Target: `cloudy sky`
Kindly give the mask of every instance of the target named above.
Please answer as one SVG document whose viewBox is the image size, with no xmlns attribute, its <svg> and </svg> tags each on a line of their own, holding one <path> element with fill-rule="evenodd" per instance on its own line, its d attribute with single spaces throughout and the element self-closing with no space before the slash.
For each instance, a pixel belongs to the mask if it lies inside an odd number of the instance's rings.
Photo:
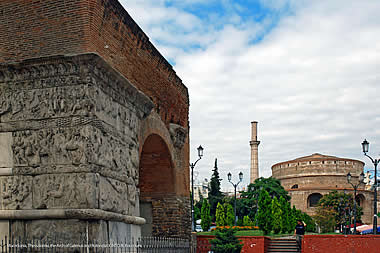
<svg viewBox="0 0 380 253">
<path fill-rule="evenodd" d="M 170 62 L 190 92 L 191 162 L 197 159 L 197 147 L 201 144 L 204 148 L 204 158 L 195 166 L 199 179 L 210 178 L 214 161 L 217 157 L 224 188 L 230 187 L 225 176 L 231 170 L 235 181 L 240 170 L 246 175 L 242 185 L 249 183 L 250 149 L 250 121 L 258 121 L 260 176 L 271 176 L 271 166 L 276 163 L 315 153 L 358 159 L 366 162 L 366 168 L 372 168 L 372 164 L 361 154 L 361 143 L 365 137 L 370 143 L 370 155 L 380 157 L 380 54 L 380 1 L 375 0 L 156 0 L 120 0 L 125 8 L 150 38 L 153 43 Z"/>
</svg>

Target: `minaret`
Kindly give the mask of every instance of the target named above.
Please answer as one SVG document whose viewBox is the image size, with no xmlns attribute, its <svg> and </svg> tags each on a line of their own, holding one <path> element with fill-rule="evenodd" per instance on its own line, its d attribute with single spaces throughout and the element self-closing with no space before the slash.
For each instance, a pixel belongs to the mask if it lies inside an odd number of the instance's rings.
<svg viewBox="0 0 380 253">
<path fill-rule="evenodd" d="M 251 149 L 251 158 L 250 177 L 250 183 L 253 183 L 258 177 L 259 179 L 258 157 L 258 147 L 260 143 L 261 142 L 257 140 L 257 126 L 258 122 L 254 121 L 252 122 L 251 123 L 251 139 L 250 143 Z"/>
</svg>

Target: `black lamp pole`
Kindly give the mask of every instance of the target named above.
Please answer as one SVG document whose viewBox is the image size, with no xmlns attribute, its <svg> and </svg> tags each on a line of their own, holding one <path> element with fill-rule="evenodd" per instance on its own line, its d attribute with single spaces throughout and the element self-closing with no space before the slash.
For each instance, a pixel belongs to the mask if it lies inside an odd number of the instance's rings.
<svg viewBox="0 0 380 253">
<path fill-rule="evenodd" d="M 346 236 L 348 232 L 347 229 L 347 214 L 348 208 L 347 201 L 345 201 L 344 221 L 344 233 Z M 345 198 L 346 200 L 346 191 L 344 188 L 344 192 Z"/>
<path fill-rule="evenodd" d="M 194 210 L 194 176 L 193 178 L 194 172 L 194 168 L 197 162 L 202 158 L 203 154 L 203 150 L 202 146 L 200 146 L 197 148 L 198 152 L 198 157 L 199 157 L 194 163 L 190 163 L 191 171 L 191 187 L 192 191 L 191 202 L 191 212 L 192 232 L 196 231 L 195 230 Z"/>
<path fill-rule="evenodd" d="M 228 180 L 234 187 L 234 224 L 236 227 L 236 217 L 237 219 L 236 214 L 236 190 L 239 183 L 242 182 L 243 177 L 243 173 L 241 171 L 239 174 L 239 181 L 235 184 L 231 181 L 231 177 L 232 177 L 231 173 L 228 173 Z"/>
<path fill-rule="evenodd" d="M 357 190 L 358 186 L 364 182 L 364 173 L 362 172 L 359 177 L 359 183 L 357 184 L 353 184 L 351 181 L 352 177 L 350 171 L 347 175 L 347 182 L 352 185 L 352 186 L 354 189 L 354 234 L 356 234 L 356 215 L 357 209 L 356 198 Z"/>
<path fill-rule="evenodd" d="M 374 209 L 373 228 L 373 232 L 376 236 L 377 232 L 377 166 L 379 162 L 379 159 L 374 159 L 368 155 L 367 154 L 368 150 L 369 152 L 369 142 L 365 139 L 362 143 L 363 152 L 365 156 L 366 156 L 371 160 L 374 165 L 375 169 L 374 176 Z"/>
</svg>

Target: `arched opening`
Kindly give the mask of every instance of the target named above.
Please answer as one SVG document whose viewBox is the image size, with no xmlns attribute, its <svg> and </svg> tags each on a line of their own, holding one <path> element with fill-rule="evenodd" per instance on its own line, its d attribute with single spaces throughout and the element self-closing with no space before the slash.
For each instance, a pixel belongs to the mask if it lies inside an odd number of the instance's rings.
<svg viewBox="0 0 380 253">
<path fill-rule="evenodd" d="M 357 205 L 363 208 L 364 208 L 365 198 L 363 194 L 358 194 L 356 197 L 356 201 Z"/>
<path fill-rule="evenodd" d="M 161 228 L 160 221 L 163 219 L 158 216 L 162 215 L 158 210 L 157 202 L 159 202 L 167 196 L 175 192 L 175 185 L 173 168 L 174 168 L 170 152 L 166 143 L 158 134 L 153 134 L 148 136 L 143 145 L 140 158 L 139 171 L 140 206 L 140 216 L 146 219 L 146 224 L 142 226 L 142 235 L 145 236 L 160 235 Z"/>
<path fill-rule="evenodd" d="M 323 196 L 319 193 L 314 193 L 310 195 L 309 196 L 307 201 L 308 205 L 306 206 L 311 207 L 315 207 L 317 206 L 319 201 L 322 197 Z"/>
<path fill-rule="evenodd" d="M 292 186 L 291 189 L 298 189 L 298 184 L 296 184 Z"/>
</svg>

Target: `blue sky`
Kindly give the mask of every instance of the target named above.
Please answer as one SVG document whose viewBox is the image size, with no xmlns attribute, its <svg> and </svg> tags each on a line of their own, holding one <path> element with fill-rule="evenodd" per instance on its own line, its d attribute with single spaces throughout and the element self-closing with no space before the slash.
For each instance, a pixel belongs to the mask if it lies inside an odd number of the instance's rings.
<svg viewBox="0 0 380 253">
<path fill-rule="evenodd" d="M 251 121 L 259 121 L 258 137 L 261 142 L 259 149 L 260 176 L 270 176 L 272 164 L 316 153 L 362 160 L 368 169 L 373 167 L 369 161 L 361 152 L 361 143 L 365 137 L 371 144 L 371 156 L 380 157 L 380 99 L 379 95 L 380 75 L 380 18 L 380 1 L 366 0 L 321 0 L 315 1 L 293 0 L 170 0 L 121 0 L 123 5 L 159 50 L 174 66 L 175 70 L 189 90 L 190 98 L 190 131 L 191 160 L 196 160 L 196 148 L 201 144 L 205 148 L 204 157 L 197 165 L 198 179 L 210 178 L 214 160 L 217 156 L 222 179 L 229 171 L 237 175 L 241 170 L 245 176 L 243 185 L 248 183 L 250 151 L 249 145 Z M 224 180 L 222 187 L 230 187 Z"/>
</svg>

